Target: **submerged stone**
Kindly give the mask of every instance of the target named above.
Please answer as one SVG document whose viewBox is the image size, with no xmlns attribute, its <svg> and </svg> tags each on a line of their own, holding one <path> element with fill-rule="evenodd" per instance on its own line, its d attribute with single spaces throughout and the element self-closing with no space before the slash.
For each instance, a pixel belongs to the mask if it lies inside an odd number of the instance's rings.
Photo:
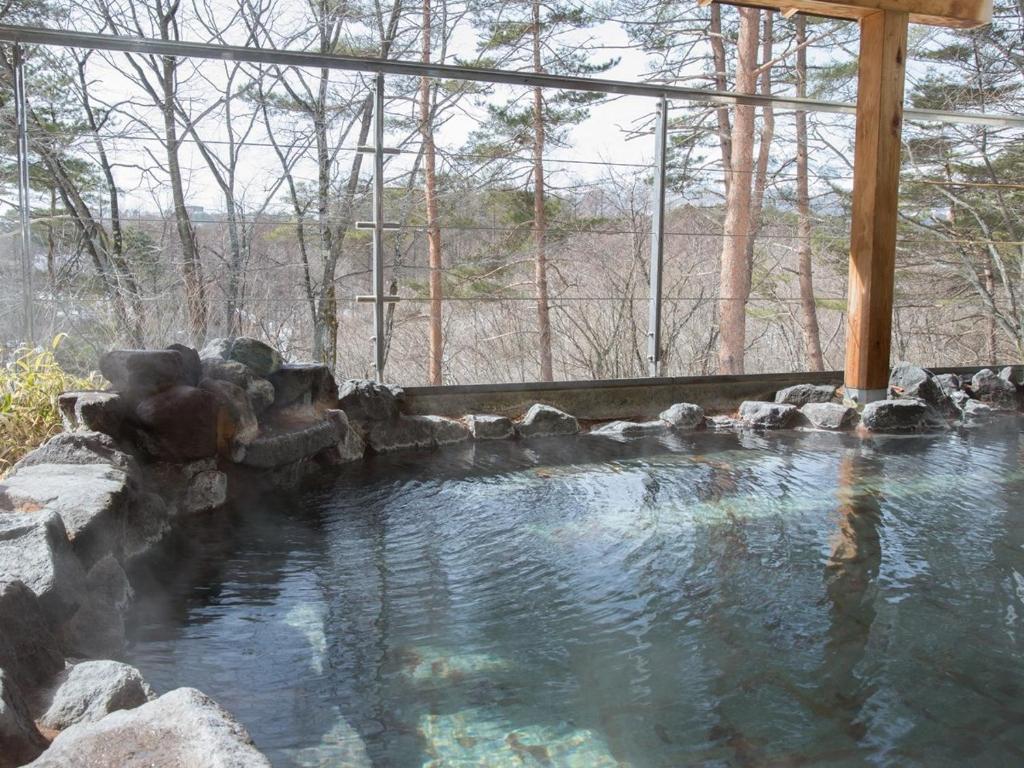
<svg viewBox="0 0 1024 768">
<path fill-rule="evenodd" d="M 688 403 L 676 403 L 660 413 L 658 418 L 667 423 L 673 429 L 683 431 L 697 429 L 703 427 L 705 422 L 705 416 L 703 408 L 699 405 Z"/>
<path fill-rule="evenodd" d="M 927 427 L 929 418 L 928 405 L 925 401 L 913 399 L 899 399 L 874 401 L 865 406 L 861 414 L 861 422 L 863 426 L 872 431 L 882 433 L 899 433 L 923 431 Z"/>
<path fill-rule="evenodd" d="M 590 431 L 590 435 L 623 439 L 665 434 L 670 427 L 663 419 L 645 422 L 615 421 L 604 424 Z"/>
<path fill-rule="evenodd" d="M 775 397 L 775 402 L 781 404 L 788 404 L 800 407 L 808 403 L 828 403 L 835 397 L 836 386 L 830 385 L 799 384 L 777 391 Z"/>
<path fill-rule="evenodd" d="M 196 689 L 180 688 L 136 708 L 116 711 L 95 722 L 81 722 L 61 732 L 46 751 L 31 766 L 35 768 L 65 768 L 72 765 L 78 768 L 154 768 L 269 768 L 270 763 L 255 747 L 245 728 L 213 700 Z"/>
<path fill-rule="evenodd" d="M 531 406 L 517 427 L 518 434 L 524 438 L 575 435 L 581 430 L 575 417 L 549 405 L 537 403 Z"/>
<path fill-rule="evenodd" d="M 60 731 L 78 723 L 96 722 L 112 712 L 136 708 L 154 699 L 155 695 L 136 668 L 119 662 L 108 660 L 80 662 L 62 672 L 49 695 L 44 713 L 38 721 L 45 728 Z"/>
<path fill-rule="evenodd" d="M 740 418 L 745 426 L 767 429 L 783 429 L 791 427 L 796 420 L 798 412 L 796 406 L 790 404 L 756 401 L 746 401 L 741 404 L 739 411 Z"/>
<path fill-rule="evenodd" d="M 494 415 L 468 415 L 466 420 L 469 431 L 474 439 L 479 440 L 509 439 L 514 436 L 515 430 L 512 420 L 504 416 Z"/>
<path fill-rule="evenodd" d="M 857 423 L 858 414 L 855 408 L 836 403 L 828 402 L 815 403 L 811 402 L 801 407 L 800 412 L 810 425 L 818 429 L 831 430 L 843 430 L 851 428 Z"/>
<path fill-rule="evenodd" d="M 0 768 L 16 768 L 32 761 L 46 748 L 47 743 L 36 727 L 24 698 L 21 689 L 10 680 L 4 670 L 0 668 Z"/>
</svg>

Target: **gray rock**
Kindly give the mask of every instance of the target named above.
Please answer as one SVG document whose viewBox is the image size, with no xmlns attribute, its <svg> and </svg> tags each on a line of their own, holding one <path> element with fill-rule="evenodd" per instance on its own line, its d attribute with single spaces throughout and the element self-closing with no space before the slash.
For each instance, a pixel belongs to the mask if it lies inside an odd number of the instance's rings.
<svg viewBox="0 0 1024 768">
<path fill-rule="evenodd" d="M 401 398 L 405 397 L 403 391 L 399 388 L 368 380 L 349 380 L 344 382 L 340 389 L 338 407 L 346 413 L 350 421 L 358 425 L 374 421 L 380 422 L 394 420 L 399 416 Z"/>
<path fill-rule="evenodd" d="M 365 456 L 366 446 L 362 437 L 351 425 L 345 412 L 338 409 L 330 409 L 324 412 L 325 417 L 334 425 L 338 439 L 337 446 L 337 463 L 343 463 L 361 459 Z"/>
<path fill-rule="evenodd" d="M 28 696 L 42 687 L 47 686 L 64 667 L 64 656 L 59 643 L 51 629 L 51 620 L 30 588 L 19 581 L 0 580 L 0 669 L 4 670 L 8 683 L 12 683 L 23 696 Z"/>
<path fill-rule="evenodd" d="M 228 478 L 226 474 L 217 470 L 209 470 L 198 473 L 191 478 L 180 503 L 179 509 L 184 514 L 188 515 L 208 512 L 223 506 L 227 499 Z"/>
<path fill-rule="evenodd" d="M 8 679 L 4 671 L 0 668 L 0 768 L 15 768 L 30 762 L 40 755 L 48 744 L 38 730 L 31 716 L 28 706 L 23 699 L 21 690 Z"/>
<path fill-rule="evenodd" d="M 986 368 L 976 373 L 971 382 L 971 390 L 973 397 L 989 405 L 996 410 L 1012 411 L 1017 409 L 1018 403 L 1018 395 L 1016 386 L 1010 382 L 998 376 L 991 370 Z"/>
<path fill-rule="evenodd" d="M 245 390 L 254 376 L 246 366 L 235 361 L 225 360 L 218 358 L 202 359 L 202 372 L 201 379 L 224 380 Z"/>
<path fill-rule="evenodd" d="M 727 415 L 716 415 L 706 418 L 705 425 L 712 431 L 731 431 L 743 427 L 740 421 Z"/>
<path fill-rule="evenodd" d="M 995 411 L 988 405 L 977 400 L 969 399 L 964 403 L 962 421 L 965 426 L 973 426 L 987 422 L 995 416 Z"/>
<path fill-rule="evenodd" d="M 133 490 L 127 473 L 120 469 L 102 464 L 71 465 L 63 464 L 36 464 L 19 468 L 5 480 L 0 507 L 11 511 L 35 513 L 42 511 L 56 512 L 62 518 L 67 535 L 75 551 L 85 564 L 90 564 L 109 552 L 120 551 L 124 526 L 124 510 L 133 498 Z"/>
<path fill-rule="evenodd" d="M 339 389 L 329 366 L 317 363 L 289 363 L 283 365 L 269 378 L 274 390 L 274 405 L 280 408 L 298 404 L 305 405 L 319 405 L 329 408 L 337 408 Z"/>
<path fill-rule="evenodd" d="M 575 435 L 581 430 L 575 417 L 549 405 L 537 403 L 531 406 L 522 420 L 517 426 L 517 433 L 524 438 Z"/>
<path fill-rule="evenodd" d="M 185 383 L 186 379 L 185 364 L 181 354 L 175 350 L 115 350 L 104 354 L 99 363 L 101 373 L 111 384 L 114 390 L 134 396 L 141 396 L 154 393 Z"/>
<path fill-rule="evenodd" d="M 850 407 L 836 403 L 826 402 L 810 402 L 801 407 L 800 412 L 810 425 L 817 429 L 832 430 L 843 430 L 852 428 L 857 422 L 859 417 L 855 408 Z"/>
<path fill-rule="evenodd" d="M 744 401 L 741 405 L 739 411 L 739 418 L 745 426 L 766 429 L 783 429 L 791 427 L 797 419 L 798 409 L 792 404 L 757 401 Z"/>
<path fill-rule="evenodd" d="M 165 500 L 159 494 L 147 491 L 138 495 L 135 502 L 126 509 L 123 548 L 123 559 L 126 564 L 139 557 L 145 556 L 164 540 L 171 531 L 171 516 Z"/>
<path fill-rule="evenodd" d="M 958 414 L 958 410 L 940 383 L 935 381 L 934 375 L 930 371 L 906 362 L 899 362 L 892 369 L 888 385 L 888 399 L 921 399 L 939 413 L 932 415 L 933 420 L 947 418 L 955 418 Z"/>
<path fill-rule="evenodd" d="M 788 404 L 800 407 L 808 403 L 828 403 L 834 398 L 836 387 L 831 385 L 798 384 L 778 391 L 775 396 L 775 403 Z"/>
<path fill-rule="evenodd" d="M 661 420 L 657 420 L 645 422 L 635 422 L 619 420 L 604 424 L 590 431 L 589 435 L 619 439 L 625 439 L 659 435 L 665 434 L 670 428 L 668 422 Z"/>
<path fill-rule="evenodd" d="M 112 436 L 119 436 L 126 412 L 125 400 L 117 392 L 84 391 L 63 393 L 58 398 L 58 407 L 61 414 L 64 429 L 68 431 L 77 431 L 82 430 L 102 433 Z"/>
<path fill-rule="evenodd" d="M 954 392 L 961 391 L 961 382 L 958 375 L 951 373 L 939 374 L 934 376 L 934 381 L 947 396 L 952 396 Z"/>
<path fill-rule="evenodd" d="M 62 672 L 49 695 L 44 713 L 39 719 L 40 725 L 51 730 L 62 731 L 75 724 L 96 722 L 112 712 L 136 708 L 154 699 L 155 695 L 138 670 L 126 664 L 108 660 L 80 662 Z"/>
<path fill-rule="evenodd" d="M 233 459 L 244 454 L 244 447 L 250 444 L 258 435 L 259 425 L 249 397 L 246 390 L 226 380 L 216 379 L 204 379 L 199 384 L 200 388 L 212 393 L 217 399 L 222 414 L 226 414 L 227 420 L 221 420 L 218 436 L 221 449 L 226 451 Z"/>
<path fill-rule="evenodd" d="M 218 447 L 218 400 L 213 393 L 196 387 L 176 386 L 144 399 L 136 409 L 138 419 L 145 429 L 144 449 L 156 458 L 174 461 L 184 461 L 214 456 Z"/>
<path fill-rule="evenodd" d="M 257 751 L 245 729 L 214 701 L 196 689 L 180 688 L 134 709 L 116 711 L 96 722 L 73 725 L 58 735 L 47 751 L 30 765 L 34 768 L 108 768 L 112 766 L 125 768 L 270 768 L 270 762 Z"/>
<path fill-rule="evenodd" d="M 917 432 L 925 430 L 928 425 L 928 404 L 922 400 L 901 398 L 896 400 L 882 400 L 873 402 L 866 405 L 861 414 L 861 423 L 868 429 L 874 432 L 885 433 L 894 433 Z"/>
<path fill-rule="evenodd" d="M 263 414 L 275 401 L 276 394 L 272 383 L 266 379 L 253 376 L 245 387 L 246 392 L 250 399 L 254 412 L 258 415 Z"/>
<path fill-rule="evenodd" d="M 60 515 L 50 510 L 36 513 L 0 513 L 0 583 L 20 581 L 37 596 L 44 612 L 54 625 L 61 623 L 75 611 L 81 602 L 85 574 L 81 564 L 73 551 Z M 2 506 L 3 485 L 0 485 L 0 506 Z"/>
<path fill-rule="evenodd" d="M 338 444 L 339 438 L 336 422 L 330 419 L 322 419 L 317 421 L 288 428 L 279 428 L 260 435 L 247 446 L 240 463 L 247 466 L 265 468 L 278 467 L 291 464 L 312 456 L 322 450 Z"/>
<path fill-rule="evenodd" d="M 515 429 L 512 420 L 506 417 L 497 415 L 469 415 L 465 419 L 472 438 L 480 440 L 510 439 L 515 435 Z"/>
<path fill-rule="evenodd" d="M 64 643 L 71 655 L 82 658 L 100 658 L 119 654 L 124 650 L 125 634 L 124 618 L 131 604 L 133 593 L 125 573 L 119 562 L 112 556 L 108 556 L 91 567 L 86 577 L 84 598 L 78 610 L 62 629 Z"/>
<path fill-rule="evenodd" d="M 1024 367 L 1018 366 L 1006 366 L 999 371 L 999 377 L 1004 380 L 1009 382 L 1019 389 L 1024 385 Z"/>
<path fill-rule="evenodd" d="M 107 465 L 130 472 L 134 471 L 135 463 L 133 458 L 119 449 L 111 437 L 101 432 L 63 432 L 51 438 L 21 459 L 13 469 L 14 473 L 25 467 L 44 464 L 79 465 Z"/>
<path fill-rule="evenodd" d="M 673 429 L 683 431 L 698 429 L 704 426 L 705 418 L 703 409 L 698 405 L 687 403 L 676 403 L 660 413 L 659 418 L 670 425 Z"/>
<path fill-rule="evenodd" d="M 265 343 L 249 337 L 226 338 L 216 339 L 209 342 L 199 354 L 202 359 L 218 358 L 237 362 L 243 364 L 256 376 L 264 378 L 274 373 L 281 367 L 282 361 L 280 353 Z"/>
<path fill-rule="evenodd" d="M 468 428 L 462 422 L 444 417 L 431 415 L 408 417 L 412 419 L 422 420 L 429 425 L 435 446 L 443 446 L 458 443 L 469 439 L 470 435 Z"/>
<path fill-rule="evenodd" d="M 192 386 L 198 386 L 200 380 L 202 375 L 202 367 L 201 360 L 197 351 L 193 348 L 180 344 L 175 343 L 167 346 L 167 350 L 176 351 L 182 357 L 184 376 L 183 383 Z"/>
<path fill-rule="evenodd" d="M 384 453 L 409 449 L 428 449 L 436 446 L 436 426 L 430 417 L 401 415 L 387 421 L 368 421 L 365 425 L 365 438 L 367 446 L 375 453 Z"/>
</svg>

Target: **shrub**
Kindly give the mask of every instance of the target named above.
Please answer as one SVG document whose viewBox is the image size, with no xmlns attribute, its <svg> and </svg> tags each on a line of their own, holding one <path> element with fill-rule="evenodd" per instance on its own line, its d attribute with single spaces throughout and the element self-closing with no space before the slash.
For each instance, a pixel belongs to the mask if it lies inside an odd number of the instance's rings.
<svg viewBox="0 0 1024 768">
<path fill-rule="evenodd" d="M 97 374 L 81 377 L 66 373 L 56 359 L 55 352 L 65 337 L 61 333 L 46 347 L 21 349 L 14 353 L 12 360 L 0 368 L 0 478 L 4 475 L 19 458 L 61 430 L 61 420 L 56 399 L 62 392 L 79 389 L 93 389 L 101 387 L 101 381 Z"/>
</svg>

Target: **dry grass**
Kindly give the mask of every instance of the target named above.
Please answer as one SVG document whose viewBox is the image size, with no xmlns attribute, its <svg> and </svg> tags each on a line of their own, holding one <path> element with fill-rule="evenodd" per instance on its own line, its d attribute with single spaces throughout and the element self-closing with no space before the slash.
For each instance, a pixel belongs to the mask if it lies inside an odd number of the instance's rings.
<svg viewBox="0 0 1024 768">
<path fill-rule="evenodd" d="M 78 389 L 94 389 L 102 384 L 95 374 L 84 378 L 65 373 L 54 354 L 65 336 L 59 335 L 46 347 L 18 350 L 11 361 L 0 368 L 0 478 L 4 475 L 18 459 L 61 430 L 61 420 L 56 399 L 63 392 Z"/>
</svg>

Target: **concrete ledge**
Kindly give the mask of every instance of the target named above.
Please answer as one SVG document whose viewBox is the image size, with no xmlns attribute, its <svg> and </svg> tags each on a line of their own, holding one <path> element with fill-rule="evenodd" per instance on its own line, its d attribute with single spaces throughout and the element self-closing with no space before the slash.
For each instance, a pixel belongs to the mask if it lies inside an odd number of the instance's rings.
<svg viewBox="0 0 1024 768">
<path fill-rule="evenodd" d="M 677 402 L 699 403 L 709 414 L 733 412 L 743 400 L 771 400 L 777 390 L 801 383 L 842 385 L 843 371 L 823 372 L 795 372 L 733 376 L 709 376 L 557 382 L 534 382 L 503 384 L 404 388 L 403 410 L 410 415 L 435 415 L 458 417 L 472 413 L 485 413 L 518 417 L 536 402 L 547 403 L 587 421 L 626 419 L 643 421 L 655 418 L 664 409 Z M 931 369 L 936 373 L 974 374 L 981 366 Z"/>
</svg>

